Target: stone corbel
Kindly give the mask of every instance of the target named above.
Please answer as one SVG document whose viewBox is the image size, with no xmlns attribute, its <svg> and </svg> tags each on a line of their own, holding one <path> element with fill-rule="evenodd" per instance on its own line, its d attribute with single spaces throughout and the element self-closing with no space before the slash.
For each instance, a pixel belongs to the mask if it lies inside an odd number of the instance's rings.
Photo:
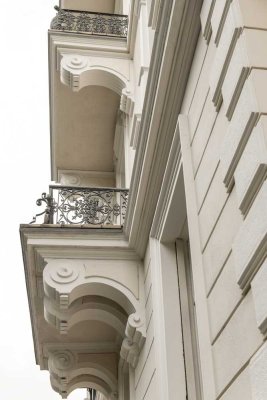
<svg viewBox="0 0 267 400">
<path fill-rule="evenodd" d="M 74 384 L 85 376 L 90 377 L 90 379 L 96 383 L 100 384 L 105 392 L 107 399 L 116 399 L 116 397 L 118 386 L 118 382 L 116 376 L 111 373 L 105 366 L 106 354 L 104 354 L 101 363 L 90 362 L 91 354 L 83 353 L 84 362 L 79 362 L 79 354 L 75 351 L 65 350 L 50 351 L 48 359 L 48 369 L 50 373 L 52 387 L 64 398 L 66 398 Z"/>
<path fill-rule="evenodd" d="M 125 332 L 126 337 L 123 341 L 120 353 L 121 358 L 131 365 L 134 369 L 136 367 L 139 359 L 140 350 L 141 351 L 145 341 L 145 323 L 144 319 L 138 314 L 136 313 L 129 316 Z"/>
<path fill-rule="evenodd" d="M 130 116 L 132 116 L 134 107 L 134 101 L 130 90 L 125 88 L 122 92 L 120 104 L 120 110 L 126 114 Z"/>
<path fill-rule="evenodd" d="M 60 260 L 56 259 L 54 260 L 47 260 L 47 264 L 43 272 L 43 282 L 45 295 L 53 301 L 60 310 L 68 310 L 73 301 L 86 295 L 97 295 L 105 297 L 118 303 L 129 315 L 134 312 L 138 312 L 143 309 L 143 295 L 140 286 L 138 271 L 140 267 L 139 263 L 129 260 Z"/>
<path fill-rule="evenodd" d="M 60 350 L 49 354 L 48 365 L 48 369 L 50 373 L 52 387 L 61 394 L 64 399 L 65 395 L 67 392 L 67 386 L 69 382 L 68 373 L 76 367 L 77 363 L 77 359 L 74 353 L 70 351 L 66 350 Z"/>
<path fill-rule="evenodd" d="M 88 57 L 77 55 L 64 55 L 61 61 L 60 68 L 60 74 L 61 82 L 69 87 L 74 91 L 79 91 L 81 88 L 81 78 L 83 73 L 88 69 L 89 65 L 89 61 Z"/>
</svg>

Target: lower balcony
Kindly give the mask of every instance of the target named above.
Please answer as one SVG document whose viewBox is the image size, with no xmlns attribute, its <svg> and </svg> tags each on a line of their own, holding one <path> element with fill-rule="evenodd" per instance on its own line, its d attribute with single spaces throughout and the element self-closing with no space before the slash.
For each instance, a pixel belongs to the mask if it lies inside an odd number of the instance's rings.
<svg viewBox="0 0 267 400">
<path fill-rule="evenodd" d="M 31 223 L 38 222 L 42 217 L 42 224 L 48 224 L 71 225 L 84 225 L 88 227 L 115 227 L 122 227 L 124 223 L 127 209 L 128 194 L 128 190 L 124 189 L 110 188 L 95 188 L 70 186 L 49 185 L 49 193 L 43 193 L 41 198 L 36 201 L 38 206 L 44 206 L 44 210 L 36 215 Z"/>
</svg>

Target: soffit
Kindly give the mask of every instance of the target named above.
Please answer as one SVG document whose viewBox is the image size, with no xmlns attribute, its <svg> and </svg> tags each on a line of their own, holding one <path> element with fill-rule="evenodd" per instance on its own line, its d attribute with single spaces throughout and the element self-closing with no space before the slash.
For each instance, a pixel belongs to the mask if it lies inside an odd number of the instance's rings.
<svg viewBox="0 0 267 400">
<path fill-rule="evenodd" d="M 54 123 L 54 159 L 56 170 L 62 169 L 71 170 L 113 172 L 114 168 L 113 161 L 113 152 L 114 136 L 117 116 L 117 112 L 119 107 L 119 96 L 114 92 L 107 88 L 96 86 L 89 86 L 82 89 L 78 92 L 74 92 L 60 82 L 58 76 L 55 85 L 54 107 L 52 111 Z"/>
<path fill-rule="evenodd" d="M 61 3 L 61 7 L 64 9 L 80 10 L 85 11 L 90 11 L 106 13 L 114 13 L 115 1 L 116 0 L 66 0 L 62 0 Z"/>
<path fill-rule="evenodd" d="M 115 345 L 118 335 L 114 328 L 102 322 L 96 321 L 85 321 L 78 323 L 71 328 L 66 335 L 60 334 L 58 330 L 45 321 L 43 315 L 39 313 L 38 318 L 38 338 L 40 343 L 85 343 L 89 342 L 94 343 L 112 343 Z"/>
</svg>

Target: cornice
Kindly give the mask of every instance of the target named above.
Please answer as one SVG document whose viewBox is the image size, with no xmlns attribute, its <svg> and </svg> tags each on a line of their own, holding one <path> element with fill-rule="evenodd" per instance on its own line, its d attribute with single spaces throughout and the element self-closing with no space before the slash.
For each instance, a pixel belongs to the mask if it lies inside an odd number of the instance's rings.
<svg viewBox="0 0 267 400">
<path fill-rule="evenodd" d="M 31 250 L 43 259 L 48 257 L 59 258 L 64 258 L 81 259 L 85 258 L 98 259 L 113 259 L 132 260 L 139 261 L 140 259 L 134 249 L 130 248 L 128 243 L 121 229 L 94 229 L 90 228 L 86 229 L 72 228 L 65 228 L 53 225 L 21 225 L 20 229 L 22 249 L 26 256 Z"/>
<path fill-rule="evenodd" d="M 200 28 L 200 16 L 201 1 L 184 0 L 184 1 L 173 0 L 162 4 L 162 9 L 159 15 L 151 61 L 140 131 L 132 177 L 125 230 L 126 236 L 129 237 L 130 246 L 135 248 L 142 257 L 144 254 L 159 194 L 180 109 Z"/>
</svg>

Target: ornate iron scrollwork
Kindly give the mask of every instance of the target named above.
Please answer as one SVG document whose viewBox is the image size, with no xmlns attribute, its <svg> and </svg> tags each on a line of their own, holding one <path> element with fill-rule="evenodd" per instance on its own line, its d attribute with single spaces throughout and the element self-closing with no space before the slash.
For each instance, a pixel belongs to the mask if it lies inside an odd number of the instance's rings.
<svg viewBox="0 0 267 400">
<path fill-rule="evenodd" d="M 44 223 L 84 225 L 85 224 L 93 225 L 97 226 L 110 225 L 122 226 L 124 222 L 127 208 L 128 190 L 93 188 L 65 187 L 61 187 L 54 185 L 50 185 L 50 194 L 43 193 L 41 198 L 37 200 L 37 205 L 40 206 L 45 202 L 46 208 L 43 212 L 36 215 L 31 223 L 35 223 L 38 216 L 44 215 Z M 57 191 L 57 201 L 54 200 L 54 195 Z"/>
<path fill-rule="evenodd" d="M 55 6 L 55 8 L 58 12 L 51 22 L 50 28 L 54 30 L 65 31 L 69 31 L 78 33 L 82 33 L 102 35 L 110 36 L 127 37 L 128 29 L 128 17 L 124 15 L 112 14 L 97 13 L 85 12 L 81 12 L 70 10 L 63 10 Z"/>
<path fill-rule="evenodd" d="M 56 209 L 57 207 L 57 205 L 51 195 L 44 192 L 43 194 L 42 192 L 41 198 L 37 199 L 36 203 L 38 207 L 43 205 L 43 203 L 46 204 L 46 207 L 44 211 L 35 215 L 30 223 L 31 224 L 35 223 L 38 217 L 44 215 L 44 223 L 47 224 L 51 223 L 51 217 Z"/>
</svg>

